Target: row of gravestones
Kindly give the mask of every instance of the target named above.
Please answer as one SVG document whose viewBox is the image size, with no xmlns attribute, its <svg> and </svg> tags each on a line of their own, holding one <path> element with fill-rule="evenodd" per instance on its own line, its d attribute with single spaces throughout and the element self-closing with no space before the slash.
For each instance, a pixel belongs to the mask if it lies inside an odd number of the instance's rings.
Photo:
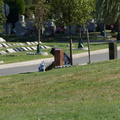
<svg viewBox="0 0 120 120">
<path fill-rule="evenodd" d="M 0 48 L 4 47 L 7 48 L 4 52 L 4 50 L 0 51 L 0 55 L 2 55 L 8 53 L 14 53 L 24 51 L 28 51 L 37 50 L 37 46 L 33 46 L 33 45 L 37 45 L 39 43 L 35 42 L 26 42 L 26 44 L 24 43 L 12 43 L 14 44 L 2 43 L 0 44 Z M 42 46 L 42 42 L 41 44 L 41 48 L 44 49 L 48 49 L 51 47 L 43 45 Z M 8 48 L 12 46 L 12 45 L 16 46 L 20 46 L 21 47 Z M 25 45 L 29 45 L 30 46 L 25 46 Z"/>
</svg>

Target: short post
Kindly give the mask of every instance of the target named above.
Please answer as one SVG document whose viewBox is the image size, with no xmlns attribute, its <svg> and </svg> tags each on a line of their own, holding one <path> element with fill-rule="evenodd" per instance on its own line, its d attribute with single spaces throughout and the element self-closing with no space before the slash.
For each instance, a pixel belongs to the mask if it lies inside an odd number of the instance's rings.
<svg viewBox="0 0 120 120">
<path fill-rule="evenodd" d="M 37 46 L 37 53 L 40 54 L 41 54 L 41 45 L 39 43 Z"/>
<path fill-rule="evenodd" d="M 87 31 L 87 37 L 88 47 L 88 51 L 89 63 L 88 61 L 89 65 L 91 63 L 91 59 L 90 50 L 90 44 L 89 37 L 88 28 Z"/>
<path fill-rule="evenodd" d="M 113 42 L 110 42 L 109 45 L 109 57 L 110 61 L 112 59 L 117 59 L 117 44 Z"/>
</svg>

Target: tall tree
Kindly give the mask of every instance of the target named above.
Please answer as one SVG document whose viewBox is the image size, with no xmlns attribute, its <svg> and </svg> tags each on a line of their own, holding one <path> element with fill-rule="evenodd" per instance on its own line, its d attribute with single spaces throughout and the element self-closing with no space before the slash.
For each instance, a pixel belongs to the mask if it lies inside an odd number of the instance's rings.
<svg viewBox="0 0 120 120">
<path fill-rule="evenodd" d="M 94 0 L 56 0 L 58 1 L 54 0 L 51 0 L 51 3 L 53 7 L 53 11 L 54 11 L 57 17 L 57 20 L 61 21 L 63 23 L 68 26 L 69 26 L 69 34 L 70 50 L 70 55 L 71 65 L 73 65 L 72 50 L 72 39 L 71 26 L 73 25 L 82 24 L 86 22 L 87 22 L 87 21 L 90 17 L 90 13 L 93 11 L 94 7 L 93 7 L 95 3 L 94 4 Z"/>
<path fill-rule="evenodd" d="M 34 24 L 36 28 L 38 31 L 38 40 L 37 53 L 40 53 L 40 33 L 42 32 L 40 32 L 44 23 L 47 19 L 49 10 L 49 5 L 45 2 L 47 1 L 41 0 L 42 1 L 37 0 L 33 1 L 35 2 L 35 6 L 34 15 L 35 15 Z"/>
<path fill-rule="evenodd" d="M 1 32 L 3 28 L 3 24 L 4 24 L 6 20 L 4 12 L 4 5 L 3 0 L 1 0 L 0 3 L 0 32 Z"/>
</svg>

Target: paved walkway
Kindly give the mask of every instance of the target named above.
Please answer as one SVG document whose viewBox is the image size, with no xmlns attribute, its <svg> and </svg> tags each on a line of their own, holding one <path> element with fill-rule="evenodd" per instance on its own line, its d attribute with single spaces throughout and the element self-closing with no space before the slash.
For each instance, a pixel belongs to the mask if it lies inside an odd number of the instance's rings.
<svg viewBox="0 0 120 120">
<path fill-rule="evenodd" d="M 34 60 L 29 61 L 14 63 L 0 65 L 0 69 L 10 68 L 23 66 L 34 65 L 39 64 L 43 61 L 47 62 L 45 63 L 53 62 L 54 61 L 54 57 L 50 58 L 49 58 Z M 107 49 L 105 49 L 93 51 L 90 52 L 91 55 L 95 54 L 99 54 L 107 52 L 109 52 L 109 51 L 108 47 Z M 84 52 L 84 53 L 75 54 L 73 55 L 73 59 L 76 58 L 87 56 L 88 56 L 88 52 Z M 117 47 L 117 50 L 120 50 L 120 47 Z"/>
</svg>

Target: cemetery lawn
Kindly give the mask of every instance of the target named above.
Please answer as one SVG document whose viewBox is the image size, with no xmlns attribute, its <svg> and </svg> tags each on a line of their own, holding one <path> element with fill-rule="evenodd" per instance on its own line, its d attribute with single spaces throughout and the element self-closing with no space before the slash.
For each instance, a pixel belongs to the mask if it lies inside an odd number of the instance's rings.
<svg viewBox="0 0 120 120">
<path fill-rule="evenodd" d="M 1 64 L 4 64 L 18 62 L 33 60 L 52 57 L 54 56 L 50 54 L 51 49 L 43 49 L 40 51 L 44 52 L 48 52 L 48 54 L 47 56 L 37 55 L 27 55 L 27 52 L 30 53 L 36 53 L 36 51 L 17 52 L 18 53 L 8 53 L 4 55 L 0 55 L 0 61 L 4 61 L 5 62 Z M 52 48 L 55 47 L 62 49 L 64 49 L 64 51 L 65 51 L 69 54 L 70 54 L 69 45 L 69 36 L 65 34 L 56 34 L 55 36 L 51 37 L 41 36 L 41 40 L 43 44 L 48 46 Z M 10 35 L 6 36 L 2 36 L 7 42 L 8 43 L 10 44 L 18 42 L 17 43 L 23 42 L 21 43 L 25 43 L 29 41 L 31 42 L 36 41 L 37 41 L 37 36 L 23 37 L 17 37 L 14 35 Z M 79 35 L 77 34 L 75 35 L 73 35 L 73 54 L 81 53 L 83 52 L 87 52 L 87 50 L 80 50 L 76 49 L 78 48 Z M 91 43 L 90 42 L 90 47 L 91 51 L 102 49 L 108 48 L 108 43 L 102 43 L 102 45 L 99 41 L 97 44 Z M 108 38 L 101 38 L 95 37 L 101 33 L 95 32 L 97 33 L 90 33 L 90 41 L 94 40 L 96 42 L 99 40 L 104 40 L 102 39 L 106 40 Z M 83 44 L 86 49 L 87 47 L 88 46 L 86 42 L 87 38 L 86 39 L 86 34 L 82 34 L 83 40 Z M 5 52 L 7 48 L 3 48 L 1 49 L 0 50 L 0 51 L 4 50 Z M 107 34 L 110 35 L 111 35 L 110 31 L 108 31 Z M 119 47 L 120 43 L 117 43 L 117 44 Z M 13 46 L 10 47 L 13 48 Z M 19 47 L 21 47 L 20 45 Z"/>
<path fill-rule="evenodd" d="M 27 55 L 27 53 L 36 53 L 36 51 L 29 51 L 19 52 L 13 53 L 9 53 L 2 55 L 0 55 L 0 61 L 4 61 L 4 64 L 11 63 L 26 61 L 39 59 L 46 58 L 54 57 L 53 56 L 50 52 L 53 47 L 56 47 L 62 49 L 68 53 L 69 54 L 70 54 L 69 51 L 70 53 L 69 47 L 70 49 L 69 45 L 68 47 L 69 43 L 62 43 L 54 42 L 56 43 L 48 42 L 49 43 L 46 42 L 44 43 L 43 44 L 48 46 L 52 48 L 48 49 L 41 49 L 41 52 L 47 52 L 48 54 L 47 56 L 39 55 Z M 91 44 L 90 47 L 91 51 L 102 49 L 108 48 L 108 44 L 101 44 L 97 43 L 99 44 Z M 86 52 L 89 50 L 80 50 L 76 49 L 78 48 L 78 43 L 73 43 L 73 49 L 74 47 L 73 52 L 73 54 L 82 53 L 82 52 Z M 87 43 L 84 43 L 84 47 L 87 48 Z M 4 50 L 8 49 L 6 48 L 2 49 Z M 119 43 L 118 44 L 119 46 Z"/>
<path fill-rule="evenodd" d="M 119 59 L 113 60 L 95 63 L 89 64 L 89 65 L 69 67 L 70 68 L 55 69 L 45 72 L 41 72 L 21 74 L 0 77 L 0 120 L 119 120 L 120 116 L 120 61 Z"/>
</svg>

